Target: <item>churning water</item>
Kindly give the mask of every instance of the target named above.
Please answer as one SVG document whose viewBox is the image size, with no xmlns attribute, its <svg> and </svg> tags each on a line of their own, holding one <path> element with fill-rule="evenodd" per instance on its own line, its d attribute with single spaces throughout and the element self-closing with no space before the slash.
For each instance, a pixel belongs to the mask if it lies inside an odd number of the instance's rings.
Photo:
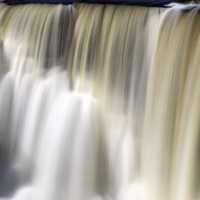
<svg viewBox="0 0 200 200">
<path fill-rule="evenodd" d="M 8 6 L 1 4 L 0 9 L 0 200 L 11 200 L 200 200 L 200 176 L 199 169 L 200 159 L 199 155 L 200 86 L 200 11 L 198 5 L 176 5 L 169 8 L 154 8 L 102 5 L 77 4 L 73 6 L 32 5 L 20 6 Z"/>
</svg>

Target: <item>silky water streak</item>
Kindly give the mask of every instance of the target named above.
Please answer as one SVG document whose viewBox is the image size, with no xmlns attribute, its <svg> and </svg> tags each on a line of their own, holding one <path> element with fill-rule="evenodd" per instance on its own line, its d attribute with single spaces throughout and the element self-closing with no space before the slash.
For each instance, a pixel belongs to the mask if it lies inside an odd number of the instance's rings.
<svg viewBox="0 0 200 200">
<path fill-rule="evenodd" d="M 199 147 L 199 66 L 199 30 L 200 24 L 199 7 L 194 5 L 176 5 L 171 8 L 153 8 L 106 5 L 76 4 L 75 6 L 32 5 L 18 6 L 8 6 L 1 4 L 0 9 L 0 57 L 1 61 L 0 80 L 0 198 L 16 200 L 121 200 L 196 200 L 200 198 L 199 189 L 198 157 Z"/>
<path fill-rule="evenodd" d="M 151 193 L 149 199 L 158 200 L 162 199 L 165 200 L 190 200 L 199 199 L 199 171 L 198 169 L 199 163 L 199 91 L 198 87 L 199 81 L 199 33 L 200 35 L 199 22 L 200 12 L 198 6 L 190 5 L 192 6 L 176 6 L 166 12 L 163 17 L 161 27 L 159 33 L 159 38 L 155 56 L 151 69 L 148 81 L 144 131 L 143 138 L 143 157 L 142 165 L 144 178 Z"/>
<path fill-rule="evenodd" d="M 99 103 L 103 113 L 106 125 L 106 139 L 108 159 L 109 184 L 104 192 L 109 194 L 110 198 L 115 199 L 143 199 L 143 186 L 141 183 L 141 147 L 142 131 L 145 107 L 147 80 L 157 41 L 160 22 L 160 16 L 163 10 L 159 8 L 152 8 L 104 5 L 95 5 L 79 4 L 77 7 L 78 16 L 76 23 L 72 44 L 74 54 L 70 65 L 71 67 L 70 73 L 73 79 L 75 91 L 83 91 L 88 93 L 95 97 Z"/>
</svg>

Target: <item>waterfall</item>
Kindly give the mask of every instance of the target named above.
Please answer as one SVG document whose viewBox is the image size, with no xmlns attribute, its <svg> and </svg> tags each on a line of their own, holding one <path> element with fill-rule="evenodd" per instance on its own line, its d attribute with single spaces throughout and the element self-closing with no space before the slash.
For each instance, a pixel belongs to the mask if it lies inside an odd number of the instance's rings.
<svg viewBox="0 0 200 200">
<path fill-rule="evenodd" d="M 157 194 L 152 199 L 159 199 L 162 194 L 164 199 L 199 199 L 199 178 L 197 170 L 198 162 L 198 123 L 199 119 L 198 114 L 198 93 L 197 89 L 198 81 L 198 62 L 199 26 L 199 7 L 177 7 L 166 12 L 161 25 L 159 36 L 159 41 L 148 81 L 148 90 L 146 105 L 146 123 L 143 136 L 144 146 L 144 156 L 143 161 L 144 173 L 149 181 L 149 187 Z"/>
<path fill-rule="evenodd" d="M 199 6 L 195 4 L 175 4 L 167 8 L 77 3 L 73 5 L 22 5 L 12 6 L 0 4 L 0 178 L 0 200 L 135 200 L 200 200 L 199 177 L 198 167 L 199 139 L 199 67 L 199 47 L 200 37 Z"/>
<path fill-rule="evenodd" d="M 134 8 L 130 7 L 104 6 L 90 6 L 82 4 L 77 8 L 79 13 L 76 23 L 74 35 L 72 42 L 74 47 L 74 58 L 71 65 L 72 66 L 71 73 L 75 83 L 77 82 L 75 89 L 78 91 L 87 91 L 97 98 L 105 115 L 108 132 L 106 137 L 109 159 L 109 171 L 111 182 L 111 186 L 110 191 L 113 198 L 117 198 L 118 192 L 128 187 L 130 183 L 135 181 L 140 178 L 140 146 L 144 113 L 147 79 L 149 71 L 149 63 L 151 62 L 155 47 L 159 24 L 160 16 L 160 8 L 151 9 L 138 7 Z"/>
</svg>

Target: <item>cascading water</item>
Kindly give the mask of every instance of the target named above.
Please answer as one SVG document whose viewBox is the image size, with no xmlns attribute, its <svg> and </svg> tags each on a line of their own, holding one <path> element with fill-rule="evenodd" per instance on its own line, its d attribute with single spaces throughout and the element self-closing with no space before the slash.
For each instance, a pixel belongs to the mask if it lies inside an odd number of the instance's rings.
<svg viewBox="0 0 200 200">
<path fill-rule="evenodd" d="M 199 112 L 197 84 L 198 86 L 199 51 L 198 47 L 199 41 L 199 7 L 191 6 L 180 6 L 165 13 L 160 30 L 158 44 L 154 60 L 148 82 L 148 91 L 145 116 L 146 115 L 143 139 L 143 171 L 148 182 L 148 187 L 153 191 L 153 195 L 152 199 L 159 199 L 163 195 L 162 199 L 173 199 L 177 200 L 182 199 L 188 200 L 193 199 L 199 199 L 199 174 L 197 169 L 199 164 L 198 161 L 198 130 Z"/>
<path fill-rule="evenodd" d="M 79 13 L 76 23 L 73 41 L 74 51 L 74 58 L 72 64 L 72 76 L 77 84 L 75 88 L 79 91 L 86 90 L 98 99 L 103 111 L 105 114 L 107 134 L 106 133 L 107 148 L 109 159 L 110 191 L 110 195 L 115 199 L 122 195 L 123 191 L 128 189 L 130 184 L 140 188 L 138 181 L 140 178 L 140 146 L 144 113 L 146 90 L 146 83 L 149 70 L 149 65 L 151 61 L 155 47 L 159 24 L 160 12 L 160 8 L 151 9 L 138 7 L 134 8 L 130 7 L 104 6 L 95 6 L 81 5 L 77 8 Z"/>
<path fill-rule="evenodd" d="M 152 8 L 123 6 L 78 4 L 74 6 L 33 5 L 19 6 L 9 6 L 1 4 L 0 9 L 0 165 L 0 199 L 25 200 L 157 200 L 196 200 L 200 199 L 198 164 L 199 138 L 199 96 L 198 92 L 199 80 L 199 71 L 198 67 L 199 59 L 199 7 L 195 5 L 176 5 L 171 8 Z"/>
</svg>

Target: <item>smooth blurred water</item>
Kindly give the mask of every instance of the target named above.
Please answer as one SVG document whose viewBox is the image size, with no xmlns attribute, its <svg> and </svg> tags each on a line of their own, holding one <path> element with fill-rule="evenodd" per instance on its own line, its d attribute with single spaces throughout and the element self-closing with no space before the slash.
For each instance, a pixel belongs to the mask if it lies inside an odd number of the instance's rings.
<svg viewBox="0 0 200 200">
<path fill-rule="evenodd" d="M 199 85 L 199 54 L 200 32 L 199 7 L 194 5 L 175 5 L 169 9 L 105 5 L 96 5 L 78 4 L 74 6 L 31 5 L 21 6 L 8 6 L 1 4 L 0 9 L 0 200 L 136 200 L 196 200 L 200 199 L 199 186 L 199 116 L 200 100 Z"/>
</svg>

